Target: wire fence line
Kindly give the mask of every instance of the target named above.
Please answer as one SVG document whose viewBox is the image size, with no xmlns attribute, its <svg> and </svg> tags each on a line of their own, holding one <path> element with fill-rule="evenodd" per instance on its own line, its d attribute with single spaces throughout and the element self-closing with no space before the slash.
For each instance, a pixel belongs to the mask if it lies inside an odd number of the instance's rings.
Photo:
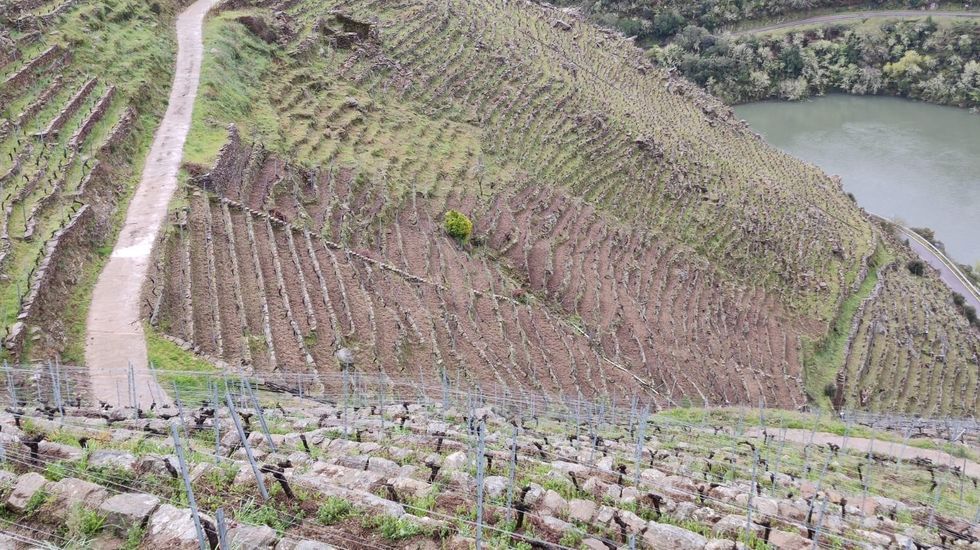
<svg viewBox="0 0 980 550">
<path fill-rule="evenodd" d="M 723 509 L 729 509 L 735 512 L 739 512 L 739 507 L 731 503 L 724 502 L 715 498 L 709 496 L 688 492 L 687 496 L 693 498 L 701 498 L 708 502 Z M 775 520 L 801 528 L 814 527 L 808 523 L 795 520 L 780 515 L 766 514 L 760 514 L 767 520 Z M 220 461 L 230 461 L 235 463 L 241 465 L 241 461 L 236 461 L 228 458 L 217 453 L 211 454 L 199 450 L 195 451 L 200 455 L 213 457 Z M 636 487 L 648 490 L 663 490 L 658 484 L 645 481 L 641 483 L 636 483 Z M 96 428 L 90 425 L 73 425 L 72 427 L 89 432 L 93 432 L 106 431 L 106 428 Z M 835 547 L 831 542 L 818 541 L 814 537 L 814 548 L 831 548 Z M 15 455 L 12 460 L 23 465 L 30 465 L 29 457 L 26 455 L 21 456 Z M 402 503 L 405 508 L 432 515 L 431 511 L 416 508 L 409 504 Z M 853 540 L 836 534 L 836 538 L 853 544 L 858 545 L 859 541 Z M 567 461 L 576 461 L 571 457 L 565 457 L 554 455 L 554 459 L 561 459 Z M 540 517 L 526 510 L 519 511 L 528 517 Z M 459 519 L 443 514 L 435 514 L 435 516 L 452 519 Z M 126 486 L 118 485 L 115 490 L 125 492 Z M 467 525 L 479 527 L 480 525 L 472 521 L 466 521 Z M 315 487 L 306 487 L 302 482 L 298 482 L 292 481 L 300 486 L 310 489 L 315 489 Z M 39 459 L 42 465 L 47 462 L 54 462 L 51 460 Z M 509 504 L 505 509 L 518 511 Z M 537 541 L 537 539 L 520 536 L 526 540 Z M 890 532 L 886 530 L 877 531 L 882 534 L 889 534 Z M 370 427 L 376 429 L 381 429 L 376 423 Z M 588 523 L 591 527 L 601 527 L 599 525 Z M 173 428 L 173 433 L 177 434 L 176 425 Z M 483 526 L 491 530 L 500 531 L 487 526 Z M 101 480 L 112 484 L 109 479 Z M 527 460 L 529 457 L 523 457 L 522 460 Z M 135 487 L 129 487 L 130 490 L 135 490 Z M 495 505 L 496 508 L 500 508 L 500 505 Z M 816 523 L 818 529 L 820 522 Z"/>
<path fill-rule="evenodd" d="M 330 372 L 299 372 L 247 373 L 209 371 L 162 371 L 151 366 L 151 375 L 158 389 L 179 386 L 180 398 L 184 403 L 210 402 L 212 383 L 224 388 L 239 385 L 248 385 L 261 392 L 286 394 L 300 398 L 314 398 L 334 404 L 348 398 L 352 405 L 430 401 L 440 403 L 446 408 L 457 406 L 472 398 L 505 414 L 516 416 L 620 424 L 634 423 L 639 410 L 645 407 L 652 412 L 663 411 L 640 388 L 630 400 L 609 396 L 575 396 L 532 393 L 523 388 L 516 390 L 496 384 L 490 387 L 470 380 L 443 375 L 436 379 L 397 377 L 349 368 Z M 75 406 L 108 407 L 105 403 L 94 402 L 88 390 L 89 368 L 55 363 L 11 365 L 5 362 L 0 370 L 0 404 L 59 409 L 67 405 Z M 826 411 L 812 408 L 806 413 L 817 418 L 833 418 L 843 423 L 864 426 L 871 429 L 907 433 L 909 438 L 928 437 L 969 444 L 980 443 L 980 422 L 974 417 L 927 417 L 897 413 L 880 413 L 856 410 Z M 131 368 L 109 373 L 102 371 L 102 376 L 116 382 L 121 403 L 135 404 L 134 394 L 142 389 Z M 693 406 L 706 411 L 740 409 L 748 411 L 757 407 L 707 404 Z M 150 392 L 158 408 L 166 406 L 175 395 L 164 395 L 158 390 Z M 754 425 L 774 426 L 772 422 L 755 422 L 755 416 L 747 416 Z M 769 410 L 763 401 L 757 408 L 763 411 Z"/>
<path fill-rule="evenodd" d="M 211 397 L 206 394 L 209 383 L 231 384 L 247 383 L 262 391 L 338 400 L 344 390 L 350 391 L 352 399 L 365 401 L 382 393 L 389 403 L 427 399 L 444 402 L 447 407 L 464 397 L 473 395 L 483 403 L 532 415 L 548 415 L 559 411 L 565 418 L 599 411 L 608 420 L 617 421 L 636 413 L 637 407 L 648 407 L 654 412 L 662 409 L 640 389 L 629 399 L 612 396 L 553 395 L 528 392 L 524 387 L 516 390 L 495 383 L 490 389 L 474 381 L 442 375 L 428 378 L 394 377 L 381 373 L 370 373 L 351 368 L 328 372 L 298 372 L 246 373 L 207 371 L 162 371 L 151 367 L 150 372 L 154 380 L 178 381 L 185 403 Z M 89 368 L 55 363 L 4 365 L 0 370 L 0 394 L 5 389 L 5 399 L 18 401 L 25 405 L 57 407 L 59 403 L 95 406 L 88 391 Z M 851 422 L 874 429 L 897 431 L 912 430 L 913 437 L 926 435 L 953 441 L 980 440 L 980 421 L 975 417 L 928 417 L 895 413 L 879 413 L 856 410 L 842 410 L 829 413 L 842 422 Z M 103 375 L 115 381 L 122 397 L 119 403 L 133 403 L 133 394 L 139 390 L 130 369 Z M 733 405 L 695 404 L 691 408 L 708 410 L 731 409 Z M 151 392 L 158 406 L 172 396 Z M 820 417 L 828 413 L 812 407 L 807 413 Z M 765 402 L 758 406 L 767 410 Z"/>
<path fill-rule="evenodd" d="M 494 412 L 522 423 L 561 422 L 575 426 L 575 439 L 590 438 L 593 447 L 614 428 L 621 427 L 632 436 L 640 421 L 640 410 L 654 406 L 653 400 L 644 404 L 638 395 L 627 403 L 608 398 L 587 399 L 511 393 L 505 387 L 486 392 L 480 387 L 442 375 L 435 385 L 423 380 L 399 378 L 344 369 L 338 372 L 318 373 L 276 373 L 261 376 L 211 371 L 152 371 L 154 376 L 171 380 L 176 404 L 156 408 L 175 410 L 183 420 L 182 406 L 222 406 L 213 396 L 230 392 L 243 409 L 251 409 L 255 396 L 252 387 L 268 401 L 273 396 L 303 399 L 331 405 L 344 405 L 346 423 L 348 407 L 351 411 L 364 407 L 406 406 L 411 403 L 425 403 L 460 412 L 477 407 L 492 407 Z M 83 383 L 88 371 L 83 367 L 53 364 L 15 365 L 4 364 L 0 373 L 7 391 L 0 390 L 0 404 L 38 408 L 50 416 L 63 415 L 65 405 L 99 407 L 111 411 L 110 405 L 89 403 Z M 975 419 L 930 418 L 848 411 L 828 415 L 820 410 L 801 421 L 810 431 L 810 440 L 805 448 L 806 469 L 819 468 L 816 453 L 808 449 L 824 417 L 839 419 L 845 426 L 845 443 L 852 426 L 862 425 L 877 430 L 890 430 L 904 435 L 898 465 L 902 463 L 905 446 L 913 436 L 937 438 L 952 443 L 975 444 L 979 436 Z M 712 417 L 716 411 L 732 412 L 732 407 L 700 409 L 700 421 L 660 416 L 656 422 L 727 437 L 728 450 L 735 451 L 748 426 L 758 426 L 768 448 L 768 442 L 780 435 L 773 415 L 761 402 L 758 409 L 741 408 L 737 424 Z M 123 371 L 112 375 L 127 391 L 134 392 L 132 371 Z M 967 461 L 957 465 L 950 454 L 949 460 L 935 466 L 949 472 L 966 471 Z M 112 411 L 117 417 L 138 416 L 147 412 L 131 408 Z M 842 471 L 858 479 L 863 475 L 860 465 Z M 898 444 L 894 436 L 889 443 L 893 447 Z M 783 432 L 781 446 L 787 440 Z"/>
<path fill-rule="evenodd" d="M 804 472 L 802 478 L 815 480 L 819 487 L 826 473 L 826 467 L 832 459 L 836 460 L 840 458 L 837 452 L 830 448 L 820 447 L 820 455 L 814 450 L 809 456 L 805 465 L 801 466 Z M 561 453 L 539 447 L 531 449 L 525 447 L 520 450 L 525 455 L 534 455 L 546 460 L 580 464 L 597 474 L 607 474 L 611 472 L 597 467 L 594 459 L 582 460 L 578 456 Z M 609 447 L 604 438 L 611 435 L 609 430 L 619 430 L 618 436 L 613 436 L 614 440 L 622 440 L 627 428 L 621 425 L 609 424 L 596 428 L 596 432 L 602 428 L 603 434 L 585 437 L 585 448 L 578 442 L 579 448 L 592 449 L 594 455 L 598 450 L 603 455 L 609 456 Z M 913 501 L 924 497 L 922 493 L 911 489 L 899 488 L 904 481 L 911 485 L 917 482 L 922 483 L 921 479 L 908 478 L 897 472 L 891 472 L 887 478 L 893 484 L 901 484 L 888 489 L 891 496 Z M 346 407 L 343 417 L 343 430 L 338 432 L 344 436 L 357 438 L 365 428 L 358 420 L 362 415 L 358 413 L 353 420 L 348 418 L 348 414 L 354 415 L 355 406 Z M 721 432 L 721 438 L 726 440 L 726 445 L 712 448 L 717 451 L 729 451 L 737 454 L 738 448 L 747 440 L 734 430 L 732 433 Z M 427 433 L 420 433 L 409 430 L 411 436 L 395 436 L 386 438 L 385 443 L 396 445 L 407 437 L 434 442 L 443 437 Z M 534 424 L 523 427 L 523 434 L 541 439 L 557 436 L 555 431 L 544 428 L 536 428 Z M 249 408 L 249 395 L 239 394 L 232 390 L 229 394 L 234 401 L 242 401 L 242 411 L 248 411 L 249 415 L 261 414 L 261 408 Z M 856 479 L 862 476 L 861 465 L 856 468 L 839 464 L 834 467 L 837 473 Z M 964 517 L 973 517 L 974 510 L 963 505 L 962 500 L 959 505 L 947 501 L 946 506 L 954 512 Z M 699 473 L 688 468 L 668 470 L 668 474 L 694 478 L 701 474 L 708 482 L 710 476 L 704 472 Z M 178 419 L 188 433 L 210 432 L 212 428 L 202 425 L 185 423 L 182 413 Z M 725 471 L 747 477 L 751 468 L 735 463 L 730 464 L 726 463 L 724 467 Z M 698 429 L 698 425 L 671 420 L 657 422 L 661 425 L 670 425 L 678 429 L 687 431 Z M 952 468 L 946 467 L 939 475 L 959 480 L 959 487 L 963 488 L 964 478 Z M 382 421 L 382 434 L 385 434 L 386 426 L 404 433 L 406 428 L 396 422 L 387 425 Z M 767 487 L 775 491 L 780 483 L 775 476 L 767 476 L 770 481 Z M 768 437 L 759 446 L 769 451 L 770 445 L 775 444 L 774 438 Z M 477 405 L 470 402 L 468 411 L 456 411 L 472 417 L 477 415 L 473 409 Z M 384 411 L 372 407 L 369 414 L 384 417 Z M 724 479 L 710 479 L 715 485 L 728 486 Z M 52 420 L 60 425 L 72 425 L 70 420 L 60 419 L 56 420 Z M 704 435 L 714 435 L 713 444 L 718 445 L 719 433 L 711 434 L 709 429 Z M 946 481 L 951 492 L 958 484 L 954 481 Z M 90 426 L 84 424 L 73 427 L 83 430 L 91 430 Z M 262 426 L 265 437 L 269 439 L 268 427 Z M 644 454 L 645 460 L 652 457 L 648 454 Z M 626 462 L 629 457 L 623 455 L 622 459 Z M 640 436 L 636 435 L 638 446 L 640 442 Z M 767 460 L 766 473 L 770 472 Z M 475 440 L 475 436 L 470 433 L 470 438 Z M 372 430 L 378 426 L 368 426 Z M 430 406 L 439 405 L 428 402 Z M 871 464 L 865 465 L 870 470 Z M 315 402 L 314 398 L 306 398 Z M 822 470 L 820 464 L 825 465 Z"/>
</svg>

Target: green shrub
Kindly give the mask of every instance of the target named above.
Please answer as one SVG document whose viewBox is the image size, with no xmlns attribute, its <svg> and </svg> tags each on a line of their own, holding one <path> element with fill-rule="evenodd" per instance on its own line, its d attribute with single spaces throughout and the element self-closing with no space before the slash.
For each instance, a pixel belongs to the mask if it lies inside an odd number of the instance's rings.
<svg viewBox="0 0 980 550">
<path fill-rule="evenodd" d="M 102 529 L 105 523 L 106 517 L 93 510 L 88 509 L 80 505 L 76 505 L 71 511 L 67 521 L 68 532 L 74 538 L 90 539 L 97 535 Z"/>
<path fill-rule="evenodd" d="M 366 526 L 377 529 L 384 538 L 391 540 L 396 540 L 415 536 L 421 534 L 423 530 L 418 524 L 410 520 L 387 515 L 383 515 L 371 519 L 366 522 Z"/>
<path fill-rule="evenodd" d="M 560 545 L 572 548 L 576 548 L 580 546 L 583 540 L 582 532 L 576 529 L 570 529 L 565 532 L 559 541 Z"/>
<path fill-rule="evenodd" d="M 332 525 L 350 516 L 354 511 L 353 507 L 347 500 L 337 497 L 330 496 L 319 508 L 317 514 L 317 518 L 319 522 L 325 525 Z"/>
<path fill-rule="evenodd" d="M 836 383 L 831 382 L 826 384 L 824 388 L 824 392 L 823 392 L 825 396 L 832 400 L 836 397 L 837 389 Z"/>
<path fill-rule="evenodd" d="M 976 324 L 978 321 L 977 312 L 973 306 L 965 305 L 963 308 L 963 313 L 971 324 Z"/>
<path fill-rule="evenodd" d="M 445 214 L 444 221 L 444 226 L 447 233 L 452 237 L 460 241 L 464 241 L 468 240 L 472 232 L 473 224 L 471 220 L 465 215 L 455 210 L 450 210 Z"/>
<path fill-rule="evenodd" d="M 50 496 L 48 492 L 42 489 L 34 493 L 26 505 L 24 515 L 29 516 L 37 512 L 47 501 Z"/>
<path fill-rule="evenodd" d="M 910 260 L 907 264 L 907 268 L 911 274 L 915 275 L 920 277 L 924 275 L 925 271 L 925 267 L 924 263 L 920 260 Z"/>
</svg>

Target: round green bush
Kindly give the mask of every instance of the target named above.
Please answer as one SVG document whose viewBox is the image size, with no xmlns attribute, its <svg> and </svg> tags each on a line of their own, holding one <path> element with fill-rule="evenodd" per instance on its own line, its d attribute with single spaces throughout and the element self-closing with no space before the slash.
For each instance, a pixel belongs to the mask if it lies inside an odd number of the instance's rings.
<svg viewBox="0 0 980 550">
<path fill-rule="evenodd" d="M 472 221 L 465 215 L 455 210 L 450 210 L 445 214 L 444 221 L 444 226 L 447 233 L 452 237 L 461 241 L 466 241 L 471 235 L 473 227 Z"/>
</svg>

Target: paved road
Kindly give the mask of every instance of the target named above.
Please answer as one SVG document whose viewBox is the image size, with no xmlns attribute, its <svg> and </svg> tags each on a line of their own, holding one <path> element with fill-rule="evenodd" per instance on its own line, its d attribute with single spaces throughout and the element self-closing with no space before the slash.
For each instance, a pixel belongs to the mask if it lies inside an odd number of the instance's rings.
<svg viewBox="0 0 980 550">
<path fill-rule="evenodd" d="M 929 16 L 936 17 L 971 18 L 980 18 L 980 12 L 933 11 L 915 10 L 879 10 L 875 11 L 863 11 L 849 12 L 812 17 L 781 22 L 754 28 L 735 31 L 731 33 L 735 35 L 753 34 L 820 23 L 832 23 L 856 20 L 861 20 L 874 17 L 912 18 Z"/>
<path fill-rule="evenodd" d="M 896 442 L 875 440 L 872 447 L 872 440 L 864 438 L 848 437 L 846 448 L 866 453 L 870 450 L 877 454 L 888 455 L 906 461 L 915 458 L 925 458 L 938 465 L 965 467 L 965 473 L 972 478 L 980 479 L 980 465 L 972 461 L 954 457 L 943 451 L 932 449 L 924 449 Z M 844 437 L 829 433 L 815 432 L 812 441 L 815 445 L 824 445 L 831 443 L 841 447 L 844 443 Z M 802 429 L 786 429 L 786 440 L 798 443 L 807 443 L 811 441 L 811 431 Z M 746 434 L 755 437 L 762 437 L 762 430 L 758 428 L 751 428 L 746 430 Z M 779 437 L 781 433 L 770 429 L 769 434 Z"/>
<path fill-rule="evenodd" d="M 910 246 L 917 255 L 938 271 L 941 279 L 950 289 L 964 297 L 967 303 L 971 305 L 980 313 L 980 300 L 957 275 L 950 266 L 946 264 L 935 249 L 924 242 L 922 238 L 914 234 L 911 230 L 899 227 L 908 239 Z"/>
<path fill-rule="evenodd" d="M 155 385 L 149 370 L 140 309 L 141 290 L 148 271 L 153 247 L 167 213 L 170 200 L 177 186 L 177 174 L 196 96 L 203 53 L 202 30 L 204 16 L 218 0 L 198 0 L 177 17 L 178 52 L 174 79 L 166 113 L 156 133 L 137 189 L 129 206 L 123 228 L 110 258 L 96 284 L 88 317 L 85 357 L 91 376 L 93 397 L 109 403 L 126 405 L 130 404 L 127 377 L 128 366 L 131 362 L 136 372 L 136 389 L 140 405 L 148 406 L 153 400 L 167 402 L 167 397 Z"/>
</svg>

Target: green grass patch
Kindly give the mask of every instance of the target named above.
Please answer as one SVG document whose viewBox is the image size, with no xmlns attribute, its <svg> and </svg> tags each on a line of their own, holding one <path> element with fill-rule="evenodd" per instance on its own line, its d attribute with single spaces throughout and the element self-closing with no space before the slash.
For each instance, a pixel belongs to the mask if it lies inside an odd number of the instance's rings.
<svg viewBox="0 0 980 550">
<path fill-rule="evenodd" d="M 122 550 L 138 550 L 146 532 L 146 526 L 134 525 L 127 531 L 125 541 L 122 547 Z"/>
<path fill-rule="evenodd" d="M 887 264 L 892 260 L 893 256 L 885 247 L 880 244 L 869 261 L 869 271 L 856 292 L 845 299 L 831 325 L 829 333 L 817 343 L 804 338 L 803 347 L 804 384 L 809 400 L 823 408 L 831 408 L 831 395 L 825 390 L 833 383 L 838 372 L 844 365 L 846 359 L 845 351 L 854 318 L 860 306 L 873 290 L 879 279 L 878 268 Z"/>
<path fill-rule="evenodd" d="M 235 122 L 243 135 L 261 138 L 268 145 L 274 145 L 279 126 L 276 113 L 269 104 L 261 84 L 263 76 L 275 60 L 275 48 L 259 39 L 234 19 L 239 12 L 225 12 L 206 22 L 204 41 L 206 55 L 203 62 L 198 97 L 195 105 L 191 127 L 184 152 L 184 161 L 210 166 L 227 139 L 227 121 Z"/>
<path fill-rule="evenodd" d="M 284 512 L 276 508 L 273 503 L 267 503 L 259 505 L 253 500 L 249 500 L 236 512 L 235 519 L 243 523 L 257 525 L 265 525 L 275 530 L 281 535 L 291 526 L 294 520 Z"/>
<path fill-rule="evenodd" d="M 148 359 L 157 370 L 160 383 L 165 391 L 170 391 L 175 383 L 182 394 L 195 395 L 205 394 L 208 390 L 207 383 L 209 378 L 195 373 L 219 373 L 218 369 L 210 363 L 199 358 L 192 353 L 182 349 L 176 344 L 165 338 L 147 325 L 145 331 L 147 345 Z"/>
<path fill-rule="evenodd" d="M 50 494 L 44 489 L 40 489 L 34 493 L 28 501 L 25 507 L 24 514 L 26 516 L 30 516 L 38 512 L 50 498 Z"/>
<path fill-rule="evenodd" d="M 68 531 L 69 537 L 76 540 L 80 539 L 85 540 L 91 539 L 101 532 L 105 524 L 106 516 L 81 505 L 76 505 L 70 512 L 66 524 Z"/>
<path fill-rule="evenodd" d="M 330 496 L 322 503 L 317 512 L 317 520 L 324 525 L 332 525 L 341 521 L 349 517 L 355 513 L 354 507 L 345 499 L 338 497 Z"/>
<path fill-rule="evenodd" d="M 383 515 L 365 519 L 365 527 L 375 529 L 385 538 L 389 540 L 397 540 L 412 537 L 422 534 L 424 530 L 420 525 L 408 519 L 395 517 L 387 515 Z"/>
</svg>

